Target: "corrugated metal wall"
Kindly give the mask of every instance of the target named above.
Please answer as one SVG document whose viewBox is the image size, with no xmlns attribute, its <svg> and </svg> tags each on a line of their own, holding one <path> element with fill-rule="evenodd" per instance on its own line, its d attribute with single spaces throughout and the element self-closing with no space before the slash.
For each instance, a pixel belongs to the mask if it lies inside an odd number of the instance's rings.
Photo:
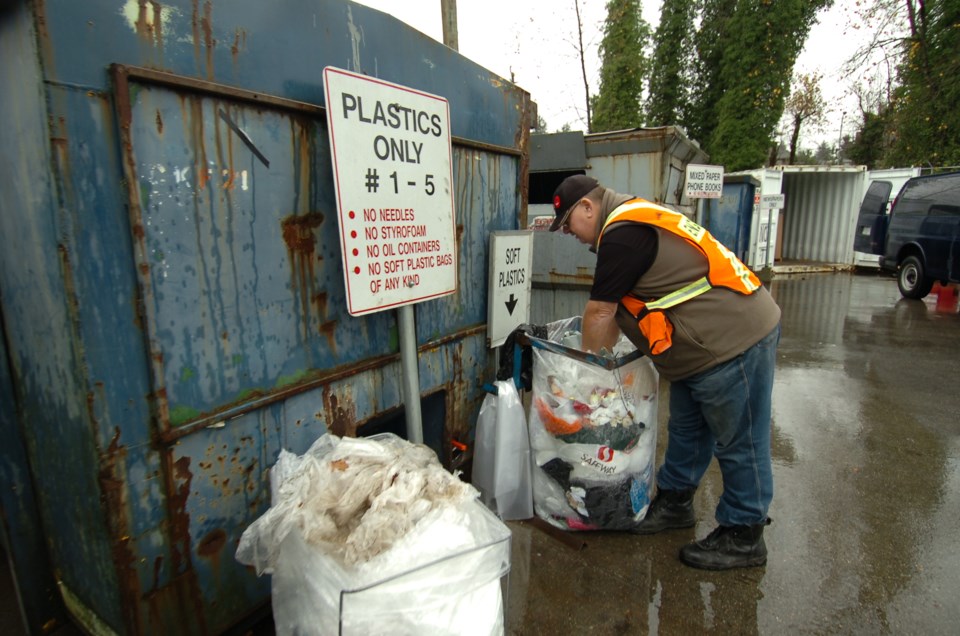
<svg viewBox="0 0 960 636">
<path fill-rule="evenodd" d="M 853 254 L 853 234 L 856 222 L 856 214 L 863 195 L 865 172 L 863 167 L 840 169 L 832 167 L 823 171 L 792 171 L 788 168 L 784 169 L 782 188 L 786 200 L 782 218 L 783 227 L 781 256 L 782 260 L 801 260 L 852 265 L 854 261 Z"/>
<path fill-rule="evenodd" d="M 489 231 L 516 229 L 525 201 L 526 145 L 533 109 L 527 93 L 385 14 L 341 0 L 287 0 L 281 5 L 256 0 L 86 0 L 6 3 L 0 12 L 1 68 L 12 89 L 0 93 L 7 124 L 0 128 L 0 287 L 18 429 L 23 435 L 47 549 L 68 606 L 88 630 L 138 634 L 219 634 L 269 599 L 269 581 L 238 565 L 233 557 L 240 532 L 268 506 L 267 474 L 281 448 L 301 453 L 324 431 L 354 435 L 365 424 L 403 416 L 398 333 L 393 312 L 352 319 L 346 311 L 323 101 L 322 67 L 336 65 L 450 99 L 460 292 L 415 307 L 425 439 L 430 432 L 445 462 L 451 438 L 468 438 L 494 367 L 485 340 Z M 268 166 L 234 132 L 231 121 L 255 141 Z"/>
</svg>

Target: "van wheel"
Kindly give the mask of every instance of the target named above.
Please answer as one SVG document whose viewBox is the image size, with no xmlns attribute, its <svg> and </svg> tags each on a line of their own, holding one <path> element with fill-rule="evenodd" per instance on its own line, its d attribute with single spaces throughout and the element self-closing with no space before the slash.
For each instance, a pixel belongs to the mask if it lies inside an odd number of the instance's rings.
<svg viewBox="0 0 960 636">
<path fill-rule="evenodd" d="M 925 276 L 923 265 L 918 257 L 912 255 L 907 257 L 900 263 L 898 271 L 898 286 L 901 293 L 905 298 L 916 299 L 921 299 L 927 296 L 931 291 L 934 280 Z"/>
</svg>

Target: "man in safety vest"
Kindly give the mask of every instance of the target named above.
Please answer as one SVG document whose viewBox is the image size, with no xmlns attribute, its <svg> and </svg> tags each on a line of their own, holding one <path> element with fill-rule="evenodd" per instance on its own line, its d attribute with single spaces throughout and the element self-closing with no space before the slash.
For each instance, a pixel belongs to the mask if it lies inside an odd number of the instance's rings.
<svg viewBox="0 0 960 636">
<path fill-rule="evenodd" d="M 780 309 L 755 275 L 710 233 L 681 214 L 651 202 L 604 188 L 592 177 L 577 175 L 566 178 L 555 191 L 553 203 L 556 216 L 550 230 L 572 234 L 597 254 L 595 277 L 581 323 L 583 349 L 590 351 L 612 350 L 621 330 L 653 362 L 660 374 L 671 382 L 667 450 L 657 476 L 658 491 L 636 533 L 643 534 L 694 526 L 693 495 L 713 456 L 717 458 L 723 478 L 723 491 L 715 513 L 719 526 L 705 538 L 682 547 L 680 561 L 697 568 L 720 569 L 765 565 L 768 553 L 762 536 L 773 491 L 771 459 L 771 399 L 776 353 L 780 335 Z"/>
</svg>

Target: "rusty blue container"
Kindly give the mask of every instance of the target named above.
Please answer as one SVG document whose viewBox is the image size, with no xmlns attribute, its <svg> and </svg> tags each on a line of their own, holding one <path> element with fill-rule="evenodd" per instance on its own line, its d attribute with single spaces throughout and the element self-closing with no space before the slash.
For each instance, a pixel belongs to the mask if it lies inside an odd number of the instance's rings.
<svg viewBox="0 0 960 636">
<path fill-rule="evenodd" d="M 241 624 L 269 601 L 269 581 L 234 562 L 239 535 L 269 504 L 268 471 L 282 447 L 301 454 L 325 430 L 344 436 L 403 430 L 403 396 L 397 322 L 393 311 L 352 318 L 346 308 L 321 70 L 329 64 L 448 98 L 452 125 L 459 292 L 415 307 L 424 438 L 451 469 L 469 460 L 451 442 L 468 442 L 493 364 L 486 342 L 488 233 L 516 229 L 525 210 L 528 131 L 537 114 L 528 93 L 383 13 L 341 0 L 85 0 L 11 1 L 0 3 L 0 110 L 6 118 L 0 132 L 0 294 L 5 370 L 0 376 L 4 529 L 27 623 L 35 632 L 49 631 L 67 614 L 90 632 L 133 634 L 217 634 Z"/>
</svg>

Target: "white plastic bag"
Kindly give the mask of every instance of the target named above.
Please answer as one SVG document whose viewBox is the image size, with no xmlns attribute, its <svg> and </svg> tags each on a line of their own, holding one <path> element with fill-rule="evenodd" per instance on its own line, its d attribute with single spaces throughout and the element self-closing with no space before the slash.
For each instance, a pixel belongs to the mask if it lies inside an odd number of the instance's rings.
<svg viewBox="0 0 960 636">
<path fill-rule="evenodd" d="M 485 396 L 478 418 L 472 483 L 480 490 L 481 500 L 504 520 L 528 519 L 533 516 L 531 460 L 526 416 L 515 385 L 511 380 L 496 382 L 497 394 Z"/>
<path fill-rule="evenodd" d="M 278 636 L 337 634 L 435 634 L 493 636 L 503 633 L 503 604 L 499 579 L 510 569 L 510 530 L 477 500 L 478 491 L 444 469 L 431 449 L 389 434 L 357 439 L 326 434 L 301 456 L 283 452 L 272 472 L 272 506 L 243 532 L 236 554 L 237 561 L 272 575 L 273 615 Z"/>
</svg>

